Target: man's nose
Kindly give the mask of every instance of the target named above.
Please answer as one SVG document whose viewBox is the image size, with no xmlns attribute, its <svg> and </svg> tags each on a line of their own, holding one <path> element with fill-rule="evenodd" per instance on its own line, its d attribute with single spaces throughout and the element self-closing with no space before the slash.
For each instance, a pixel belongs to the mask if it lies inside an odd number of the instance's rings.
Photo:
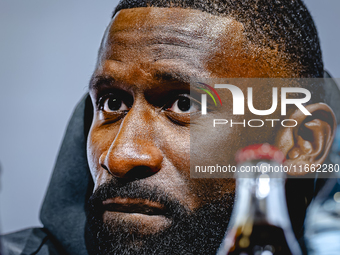
<svg viewBox="0 0 340 255">
<path fill-rule="evenodd" d="M 138 116 L 138 113 L 134 112 L 129 112 L 125 117 L 121 124 L 120 129 L 108 151 L 104 152 L 99 159 L 101 166 L 114 176 L 119 178 L 130 179 L 140 179 L 148 177 L 158 172 L 161 168 L 163 157 L 161 150 L 156 146 L 155 137 L 152 126 L 152 116 Z"/>
</svg>

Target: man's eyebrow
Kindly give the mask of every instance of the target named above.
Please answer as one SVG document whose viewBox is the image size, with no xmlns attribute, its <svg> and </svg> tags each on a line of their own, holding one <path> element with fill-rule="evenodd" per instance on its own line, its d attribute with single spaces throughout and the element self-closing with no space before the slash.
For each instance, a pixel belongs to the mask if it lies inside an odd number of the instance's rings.
<svg viewBox="0 0 340 255">
<path fill-rule="evenodd" d="M 97 76 L 93 76 L 90 80 L 89 85 L 89 90 L 97 90 L 101 88 L 102 87 L 107 87 L 114 83 L 115 81 L 115 80 L 112 76 L 106 75 L 101 75 Z"/>
<path fill-rule="evenodd" d="M 162 81 L 178 82 L 177 86 L 181 86 L 181 84 L 189 84 L 189 89 L 190 87 L 191 92 L 201 94 L 202 92 L 200 80 L 199 78 L 191 76 L 179 71 L 180 72 L 172 71 L 165 71 L 161 70 L 163 71 L 157 71 L 155 74 L 155 78 L 156 78 Z"/>
<path fill-rule="evenodd" d="M 157 70 L 154 74 L 154 79 L 155 79 L 166 82 L 176 82 L 179 84 L 178 85 L 182 83 L 190 84 L 191 78 L 191 76 L 184 73 L 180 71 L 171 70 L 167 71 L 163 70 Z M 101 89 L 112 88 L 113 84 L 115 84 L 117 80 L 113 77 L 109 75 L 96 75 L 91 78 L 89 82 L 89 90 L 96 91 Z"/>
<path fill-rule="evenodd" d="M 190 77 L 189 75 L 184 74 L 184 73 L 171 70 L 172 71 L 170 71 L 159 70 L 155 72 L 154 76 L 157 80 L 171 82 L 171 81 L 178 82 L 190 83 L 191 78 Z"/>
</svg>

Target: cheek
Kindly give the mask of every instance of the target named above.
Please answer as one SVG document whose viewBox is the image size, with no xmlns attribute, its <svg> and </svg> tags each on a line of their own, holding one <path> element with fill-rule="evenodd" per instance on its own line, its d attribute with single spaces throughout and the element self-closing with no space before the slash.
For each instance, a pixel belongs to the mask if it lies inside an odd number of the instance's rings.
<svg viewBox="0 0 340 255">
<path fill-rule="evenodd" d="M 196 156 L 192 158 L 206 158 L 210 162 L 214 160 L 214 154 L 219 156 L 218 152 L 221 152 L 221 148 L 216 141 L 221 141 L 221 135 L 214 138 L 212 142 L 214 146 L 206 144 L 201 144 L 194 149 L 190 145 L 190 129 L 177 128 L 173 129 L 167 129 L 169 128 L 163 130 L 163 152 L 167 159 L 176 170 L 176 173 L 169 171 L 168 175 L 164 175 L 165 178 L 169 178 L 170 182 L 182 183 L 183 186 L 173 191 L 176 197 L 188 204 L 190 209 L 195 210 L 193 209 L 201 207 L 205 204 L 219 199 L 226 194 L 234 194 L 235 184 L 234 179 L 212 179 L 208 178 L 204 179 L 190 177 L 190 161 L 192 161 L 189 154 L 194 153 Z M 202 141 L 208 141 L 204 138 L 208 137 L 205 129 L 203 127 L 200 133 Z M 230 154 L 226 153 L 222 153 L 224 159 Z M 169 183 L 168 187 L 173 186 Z M 190 151 L 191 148 L 194 151 Z"/>
<path fill-rule="evenodd" d="M 191 129 L 190 160 L 193 175 L 197 178 L 224 177 L 215 175 L 210 177 L 210 174 L 199 173 L 195 173 L 194 170 L 197 167 L 216 166 L 217 163 L 220 166 L 235 166 L 236 164 L 234 157 L 236 152 L 241 146 L 242 129 L 236 126 L 231 128 L 226 124 L 213 126 L 214 119 L 225 119 L 229 121 L 233 118 L 234 121 L 241 121 L 241 120 L 234 118 L 226 111 L 211 113 L 202 118 L 199 122 L 195 123 Z"/>
<path fill-rule="evenodd" d="M 97 185 L 103 175 L 104 172 L 106 172 L 100 165 L 99 160 L 102 155 L 109 150 L 111 144 L 114 139 L 116 133 L 107 129 L 99 127 L 95 122 L 91 127 L 88 137 L 87 142 L 87 157 L 89 166 L 94 183 Z"/>
<path fill-rule="evenodd" d="M 171 163 L 178 171 L 181 176 L 186 179 L 190 178 L 190 132 L 189 128 L 179 127 L 171 127 L 170 128 L 168 124 L 167 127 L 164 127 L 160 135 L 162 139 L 161 145 L 163 153 L 167 160 L 171 162 Z"/>
<path fill-rule="evenodd" d="M 98 142 L 96 138 L 95 140 L 95 133 L 92 127 L 91 129 L 88 136 L 87 143 L 87 158 L 90 170 L 94 182 L 96 185 L 96 182 L 99 172 L 98 173 L 99 167 L 99 159 L 101 152 L 99 144 L 99 140 Z"/>
</svg>

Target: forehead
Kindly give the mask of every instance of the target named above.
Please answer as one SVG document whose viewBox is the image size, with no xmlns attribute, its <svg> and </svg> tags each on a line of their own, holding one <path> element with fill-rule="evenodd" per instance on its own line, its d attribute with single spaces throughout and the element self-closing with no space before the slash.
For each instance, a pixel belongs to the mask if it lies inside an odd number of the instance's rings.
<svg viewBox="0 0 340 255">
<path fill-rule="evenodd" d="M 111 69 L 120 70 L 123 74 L 129 63 L 129 68 L 143 68 L 145 72 L 151 74 L 167 68 L 174 74 L 185 76 L 217 77 L 221 78 L 230 77 L 291 77 L 292 73 L 296 72 L 296 67 L 292 68 L 288 58 L 275 50 L 258 47 L 247 39 L 243 24 L 230 17 L 215 16 L 198 10 L 175 8 L 167 8 L 147 7 L 121 10 L 110 23 L 103 40 L 96 72 L 103 72 Z"/>
<path fill-rule="evenodd" d="M 151 34 L 147 39 L 162 39 L 165 37 L 175 37 L 180 36 L 194 38 L 198 39 L 203 37 L 207 39 L 213 40 L 218 38 L 222 35 L 228 35 L 228 33 L 239 31 L 243 28 L 242 24 L 231 18 L 215 16 L 198 10 L 175 8 L 162 8 L 151 7 L 147 8 L 139 8 L 122 10 L 115 16 L 110 25 L 109 34 L 110 37 L 114 36 L 117 37 L 125 32 L 146 33 Z"/>
</svg>

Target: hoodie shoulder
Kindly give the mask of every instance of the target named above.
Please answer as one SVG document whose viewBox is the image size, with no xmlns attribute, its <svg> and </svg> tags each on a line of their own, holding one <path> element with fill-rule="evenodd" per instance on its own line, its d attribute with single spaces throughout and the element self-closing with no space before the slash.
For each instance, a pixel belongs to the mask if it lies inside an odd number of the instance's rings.
<svg viewBox="0 0 340 255">
<path fill-rule="evenodd" d="M 41 228 L 30 228 L 19 231 L 1 236 L 1 240 L 2 252 L 3 255 L 26 255 L 30 254 L 45 255 L 54 255 L 65 254 L 61 250 L 61 248 L 57 246 L 53 240 L 53 238 L 45 229 Z"/>
</svg>

